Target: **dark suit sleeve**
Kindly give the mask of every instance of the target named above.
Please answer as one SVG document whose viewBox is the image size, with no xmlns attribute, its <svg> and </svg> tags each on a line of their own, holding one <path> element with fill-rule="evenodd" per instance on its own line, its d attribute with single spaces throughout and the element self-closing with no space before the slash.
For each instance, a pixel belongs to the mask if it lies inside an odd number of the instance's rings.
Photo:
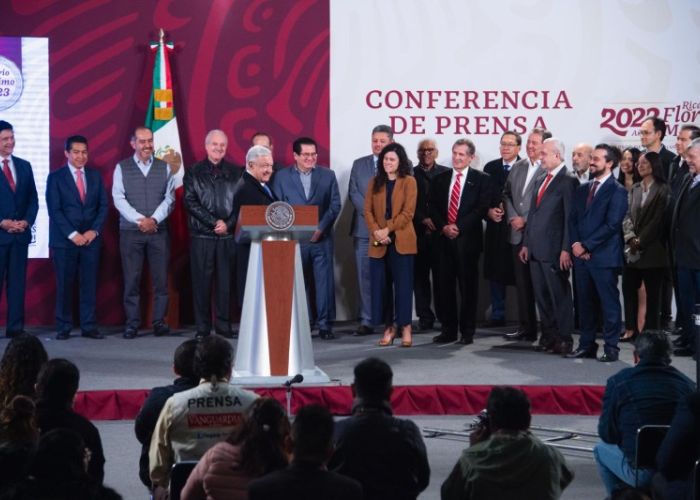
<svg viewBox="0 0 700 500">
<path fill-rule="evenodd" d="M 98 184 L 98 205 L 95 218 L 92 225 L 91 229 L 99 233 L 101 232 L 107 215 L 108 207 L 108 202 L 106 190 L 101 176 L 98 171 L 95 176 L 95 180 Z"/>
<path fill-rule="evenodd" d="M 328 170 L 330 182 L 330 199 L 328 207 L 318 224 L 319 229 L 326 234 L 329 234 L 335 221 L 340 213 L 341 205 L 338 183 L 334 171 Z"/>
<path fill-rule="evenodd" d="M 212 229 L 215 227 L 217 219 L 213 215 L 203 208 L 199 200 L 199 197 L 195 189 L 192 169 L 186 169 L 183 179 L 184 193 L 184 204 L 189 214 L 205 225 Z"/>
<path fill-rule="evenodd" d="M 574 190 L 568 214 L 568 228 L 569 238 L 568 236 L 569 244 L 569 251 L 573 244 L 580 241 L 580 237 L 579 224 L 582 214 L 580 210 L 580 204 L 579 198 L 581 198 L 581 189 L 587 189 L 580 186 Z"/>
<path fill-rule="evenodd" d="M 429 215 L 435 226 L 437 231 L 440 232 L 447 223 L 446 219 L 442 215 L 442 210 L 438 203 L 442 203 L 446 202 L 442 195 L 443 185 L 445 182 L 444 174 L 440 174 L 440 176 L 436 177 L 430 185 L 428 201 Z"/>
<path fill-rule="evenodd" d="M 492 190 L 491 182 L 488 174 L 482 174 L 475 178 L 474 184 L 478 190 L 476 203 L 472 210 L 468 213 L 458 217 L 456 223 L 457 227 L 461 233 L 467 232 L 470 228 L 474 228 L 481 223 L 481 219 L 485 219 L 491 202 Z M 469 184 L 463 189 L 474 189 Z"/>
<path fill-rule="evenodd" d="M 58 186 L 57 172 L 53 172 L 47 177 L 46 199 L 47 209 L 49 216 L 54 224 L 65 238 L 68 238 L 68 235 L 77 230 L 69 221 L 65 215 L 62 207 L 60 194 Z"/>
<path fill-rule="evenodd" d="M 567 176 L 565 179 L 566 183 L 562 192 L 563 212 L 564 215 L 563 234 L 561 245 L 561 251 L 566 251 L 571 253 L 571 244 L 569 232 L 570 230 L 570 225 L 567 220 L 571 213 L 573 204 L 573 198 L 578 182 L 576 179 Z M 532 195 L 536 197 L 535 193 Z"/>
<path fill-rule="evenodd" d="M 362 164 L 362 159 L 358 159 L 353 162 L 351 170 L 348 189 L 348 195 L 358 214 L 362 214 L 364 210 L 365 194 L 360 190 L 359 183 L 360 171 Z"/>
<path fill-rule="evenodd" d="M 658 469 L 668 481 L 689 479 L 694 460 L 697 458 L 697 450 L 700 439 L 700 394 L 695 393 L 681 399 L 678 405 L 669 430 L 664 439 L 657 454 L 656 459 Z M 691 407 L 696 411 L 694 416 Z"/>
<path fill-rule="evenodd" d="M 624 188 L 616 186 L 616 189 L 611 198 L 605 216 L 605 218 L 593 233 L 582 242 L 583 246 L 591 253 L 599 246 L 610 238 L 621 232 L 622 222 L 627 212 L 627 204 L 628 200 L 627 193 Z"/>
<path fill-rule="evenodd" d="M 666 217 L 667 209 L 670 199 L 670 190 L 667 184 L 663 184 L 651 206 L 649 208 L 651 212 L 651 218 L 640 228 L 638 236 L 640 242 L 640 246 L 642 250 L 651 243 L 655 242 L 661 238 L 666 228 L 663 227 L 663 223 Z"/>
<path fill-rule="evenodd" d="M 38 211 L 38 196 L 32 169 L 30 163 L 25 162 L 27 167 L 28 183 L 29 183 L 28 200 L 27 210 L 23 219 L 29 224 L 30 228 L 35 222 Z"/>
</svg>

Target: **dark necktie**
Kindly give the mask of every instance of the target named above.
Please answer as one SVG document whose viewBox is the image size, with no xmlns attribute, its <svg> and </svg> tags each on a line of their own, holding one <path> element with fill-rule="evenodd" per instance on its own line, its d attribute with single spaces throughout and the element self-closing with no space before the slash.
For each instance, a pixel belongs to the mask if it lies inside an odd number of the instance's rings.
<svg viewBox="0 0 700 500">
<path fill-rule="evenodd" d="M 599 185 L 599 181 L 594 181 L 591 188 L 590 188 L 586 203 L 586 207 L 588 208 L 592 202 Z"/>
</svg>

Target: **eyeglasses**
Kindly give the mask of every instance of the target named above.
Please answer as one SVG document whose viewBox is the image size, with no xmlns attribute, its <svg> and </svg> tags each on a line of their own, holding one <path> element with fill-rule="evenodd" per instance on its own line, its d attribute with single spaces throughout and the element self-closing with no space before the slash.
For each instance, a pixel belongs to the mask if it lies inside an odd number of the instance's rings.
<svg viewBox="0 0 700 500">
<path fill-rule="evenodd" d="M 505 142 L 500 142 L 500 146 L 505 147 L 515 147 L 519 145 L 517 143 Z"/>
<path fill-rule="evenodd" d="M 434 148 L 421 148 L 417 150 L 419 151 L 418 152 L 423 154 L 424 153 L 432 153 L 436 151 L 436 149 Z"/>
<path fill-rule="evenodd" d="M 304 158 L 314 158 L 318 156 L 318 153 L 316 152 L 312 153 L 302 153 L 296 156 L 300 156 Z"/>
</svg>

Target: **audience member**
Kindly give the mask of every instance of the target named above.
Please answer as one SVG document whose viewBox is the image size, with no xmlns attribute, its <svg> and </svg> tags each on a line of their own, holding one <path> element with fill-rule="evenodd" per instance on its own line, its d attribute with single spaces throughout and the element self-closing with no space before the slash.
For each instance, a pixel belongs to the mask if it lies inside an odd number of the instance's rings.
<svg viewBox="0 0 700 500">
<path fill-rule="evenodd" d="M 403 500 L 416 499 L 429 483 L 430 471 L 426 450 L 418 427 L 410 420 L 393 417 L 390 402 L 393 374 L 390 367 L 385 361 L 375 358 L 368 358 L 356 365 L 354 371 L 352 416 L 339 422 L 335 429 L 335 451 L 329 463 L 329 469 L 361 482 L 365 500 Z"/>
<path fill-rule="evenodd" d="M 33 336 L 25 333 L 11 339 L 5 349 L 0 365 L 0 408 L 4 407 L 17 395 L 23 395 L 33 398 L 35 394 L 35 386 L 38 374 L 42 367 L 48 360 L 48 356 L 40 340 Z"/>
<path fill-rule="evenodd" d="M 617 164 L 619 152 L 608 144 L 599 144 L 594 149 L 589 170 L 592 182 L 578 186 L 572 198 L 569 219 L 569 239 L 574 258 L 574 267 L 581 332 L 578 349 L 567 356 L 574 358 L 595 358 L 599 345 L 595 342 L 596 332 L 596 305 L 593 297 L 599 297 L 603 315 L 604 353 L 598 360 L 602 362 L 618 361 L 619 353 L 618 341 L 622 328 L 622 314 L 618 286 L 618 276 L 623 263 L 622 222 L 627 212 L 628 203 L 626 191 L 614 179 L 612 171 Z"/>
<path fill-rule="evenodd" d="M 167 335 L 170 331 L 165 321 L 168 308 L 168 277 L 167 270 L 170 252 L 167 219 L 173 209 L 175 200 L 174 189 L 174 177 L 168 164 L 154 156 L 153 132 L 148 127 L 140 126 L 132 132 L 130 143 L 134 151 L 133 155 L 118 162 L 113 173 L 112 195 L 115 207 L 120 214 L 119 223 L 120 232 L 119 241 L 124 283 L 124 307 L 126 322 L 123 339 L 135 339 L 141 323 L 141 309 L 140 298 L 143 261 L 147 260 L 153 292 L 152 327 L 155 336 Z"/>
<path fill-rule="evenodd" d="M 318 155 L 316 142 L 310 137 L 300 137 L 293 142 L 294 166 L 277 172 L 272 188 L 276 198 L 292 205 L 311 206 L 317 207 L 318 223 L 310 239 L 300 243 L 301 260 L 305 275 L 313 280 L 315 295 L 315 323 L 318 328 L 320 338 L 326 340 L 333 339 L 332 327 L 336 313 L 335 303 L 334 248 L 333 227 L 342 207 L 335 171 L 317 164 Z M 308 287 L 309 303 L 313 303 L 310 286 Z"/>
<path fill-rule="evenodd" d="M 184 192 L 184 205 L 189 215 L 188 222 L 190 237 L 190 253 L 194 311 L 197 337 L 210 335 L 212 325 L 211 294 L 215 282 L 214 294 L 216 306 L 214 328 L 217 334 L 229 338 L 233 337 L 230 319 L 230 293 L 232 277 L 232 265 L 235 249 L 233 234 L 236 222 L 233 210 L 233 199 L 237 184 L 242 174 L 242 169 L 224 160 L 229 140 L 223 131 L 214 129 L 208 132 L 205 138 L 206 158 L 186 169 L 183 180 Z"/>
<path fill-rule="evenodd" d="M 249 496 L 250 500 L 359 500 L 363 498 L 361 485 L 355 480 L 327 470 L 326 464 L 333 451 L 333 417 L 326 408 L 318 405 L 309 405 L 302 408 L 295 417 L 291 434 L 292 462 L 288 468 L 274 472 L 254 481 L 250 485 Z"/>
<path fill-rule="evenodd" d="M 24 333 L 25 292 L 26 288 L 26 274 L 29 245 L 33 238 L 32 227 L 38 214 L 38 196 L 31 164 L 13 154 L 16 142 L 13 127 L 8 121 L 0 120 L 0 161 L 3 175 L 0 175 L 0 296 L 1 298 L 3 285 L 6 289 L 7 318 L 5 334 L 9 339 Z"/>
<path fill-rule="evenodd" d="M 666 500 L 689 500 L 693 498 L 692 494 L 694 486 L 693 481 L 693 473 L 694 465 L 700 457 L 700 392 L 694 392 L 681 399 L 678 405 L 669 429 L 658 451 L 656 459 L 658 472 L 654 477 L 653 482 L 656 497 Z"/>
<path fill-rule="evenodd" d="M 446 166 L 441 165 L 436 162 L 439 154 L 437 143 L 432 139 L 424 139 L 418 145 L 417 153 L 418 163 L 413 169 L 413 175 L 416 181 L 417 189 L 417 200 L 413 223 L 417 239 L 417 251 L 414 262 L 414 286 L 415 308 L 419 321 L 419 328 L 424 331 L 433 329 L 436 318 L 441 321 L 441 303 L 437 299 L 439 292 L 439 279 L 436 260 L 440 257 L 435 253 L 436 242 L 439 235 L 429 214 L 428 200 L 430 184 L 435 176 L 448 170 Z M 435 297 L 434 312 L 431 306 Z"/>
<path fill-rule="evenodd" d="M 96 484 L 101 484 L 104 477 L 104 466 L 105 460 L 99 431 L 89 420 L 73 411 L 72 407 L 75 395 L 78 389 L 80 376 L 78 368 L 71 362 L 65 359 L 55 358 L 46 363 L 39 374 L 37 381 L 37 423 L 42 435 L 59 428 L 70 429 L 79 434 L 89 452 L 89 458 L 87 468 L 88 474 Z"/>
<path fill-rule="evenodd" d="M 285 443 L 289 435 L 289 422 L 282 406 L 276 400 L 269 398 L 260 398 L 253 402 L 246 411 L 242 421 L 225 440 L 214 445 L 203 455 L 190 475 L 181 495 L 182 500 L 246 500 L 249 483 L 256 478 L 287 466 L 287 456 L 285 450 Z"/>
<path fill-rule="evenodd" d="M 519 153 L 522 141 L 521 135 L 513 131 L 506 131 L 501 135 L 499 150 L 500 154 L 499 158 L 490 161 L 484 166 L 483 171 L 488 174 L 491 182 L 491 196 L 484 238 L 484 276 L 490 283 L 491 310 L 489 319 L 484 326 L 488 328 L 504 326 L 506 318 L 505 302 L 506 298 L 506 285 L 515 285 L 515 280 L 511 247 L 509 243 L 510 228 L 508 222 L 504 218 L 505 211 L 503 196 L 504 188 L 511 169 L 520 158 Z"/>
<path fill-rule="evenodd" d="M 139 464 L 139 476 L 144 485 L 150 489 L 152 485 L 149 474 L 149 450 L 152 436 L 160 413 L 168 398 L 175 394 L 197 386 L 198 380 L 194 373 L 194 354 L 199 340 L 191 339 L 179 345 L 175 351 L 173 362 L 173 371 L 177 377 L 171 385 L 153 388 L 144 403 L 134 422 L 134 428 L 137 439 L 142 445 L 142 449 Z"/>
<path fill-rule="evenodd" d="M 18 483 L 26 476 L 30 457 L 33 452 L 39 437 L 39 432 L 36 425 L 35 410 L 35 404 L 28 396 L 17 395 L 5 407 L 0 410 L 0 499 L 2 494 Z"/>
<path fill-rule="evenodd" d="M 598 425 L 598 433 L 602 441 L 595 446 L 594 455 L 601 478 L 609 495 L 626 485 L 635 485 L 635 474 L 641 486 L 648 486 L 653 473 L 646 469 L 635 470 L 633 466 L 635 456 L 637 430 L 644 425 L 666 425 L 670 423 L 679 401 L 695 390 L 695 384 L 687 377 L 670 365 L 671 348 L 666 335 L 662 332 L 647 331 L 638 336 L 633 354 L 635 366 L 623 369 L 608 379 L 603 398 L 603 406 Z"/>
<path fill-rule="evenodd" d="M 240 423 L 242 415 L 258 396 L 252 392 L 228 383 L 232 368 L 233 351 L 230 342 L 218 335 L 211 335 L 203 338 L 197 346 L 195 353 L 194 368 L 195 375 L 200 379 L 199 385 L 191 389 L 174 394 L 166 402 L 156 424 L 149 451 L 150 475 L 154 487 L 167 488 L 169 484 L 171 466 L 176 462 L 186 460 L 199 460 L 209 448 L 223 439 Z"/>
<path fill-rule="evenodd" d="M 529 400 L 522 390 L 511 387 L 494 387 L 489 396 L 487 406 L 487 420 L 481 425 L 477 426 L 470 436 L 470 447 L 464 450 L 453 470 L 441 487 L 441 500 L 474 500 L 479 499 L 518 500 L 522 499 L 551 500 L 558 499 L 572 480 L 573 475 L 560 452 L 542 442 L 529 431 L 531 419 Z"/>
<path fill-rule="evenodd" d="M 412 303 L 414 256 L 417 250 L 415 229 L 412 223 L 417 197 L 417 188 L 415 179 L 411 175 L 411 166 L 404 148 L 399 143 L 391 143 L 383 148 L 379 155 L 377 175 L 370 181 L 365 199 L 364 216 L 372 242 L 369 248 L 372 314 L 372 324 L 385 326 L 383 338 L 379 342 L 379 346 L 387 346 L 392 344 L 399 328 L 401 329 L 401 347 L 412 347 Z"/>
<path fill-rule="evenodd" d="M 624 267 L 622 283 L 625 308 L 625 332 L 632 330 L 633 334 L 621 336 L 620 341 L 632 341 L 638 333 L 638 290 L 644 284 L 646 295 L 646 317 L 643 328 L 655 330 L 659 329 L 661 285 L 669 266 L 666 239 L 662 238 L 667 206 L 670 200 L 670 189 L 663 177 L 662 166 L 658 153 L 649 152 L 641 156 L 639 163 L 639 172 L 642 180 L 634 185 L 629 195 L 629 207 L 623 223 L 626 263 Z"/>
<path fill-rule="evenodd" d="M 563 143 L 558 139 L 551 137 L 544 140 L 541 152 L 541 167 L 547 174 L 536 179 L 530 203 L 530 208 L 522 244 L 519 254 L 521 261 L 529 264 L 533 288 L 541 320 L 541 335 L 536 350 L 555 354 L 566 355 L 572 351 L 573 342 L 572 337 L 574 322 L 571 289 L 569 281 L 569 271 L 572 265 L 569 243 L 568 223 L 571 201 L 577 182 L 568 174 L 564 160 L 565 154 Z"/>
<path fill-rule="evenodd" d="M 476 155 L 476 147 L 470 139 L 459 138 L 452 147 L 452 169 L 437 175 L 431 185 L 429 196 L 430 217 L 440 235 L 437 246 L 440 257 L 439 265 L 441 296 L 436 299 L 441 302 L 444 313 L 440 334 L 432 338 L 435 343 L 456 342 L 458 329 L 460 333 L 459 344 L 472 345 L 476 327 L 476 314 L 478 299 L 478 262 L 482 252 L 483 224 L 490 204 L 491 186 L 488 175 L 470 166 Z"/>
<path fill-rule="evenodd" d="M 353 215 L 351 225 L 351 234 L 353 238 L 357 273 L 357 283 L 360 301 L 360 326 L 354 334 L 358 336 L 373 334 L 371 310 L 371 294 L 369 248 L 369 241 L 370 237 L 364 217 L 365 198 L 370 180 L 376 176 L 378 156 L 384 147 L 393 141 L 393 129 L 386 125 L 377 125 L 371 132 L 371 154 L 357 159 L 353 162 L 349 180 L 348 196 L 353 206 Z"/>
<path fill-rule="evenodd" d="M 531 272 L 529 264 L 520 260 L 519 255 L 524 243 L 524 236 L 527 230 L 528 216 L 533 209 L 534 193 L 541 178 L 545 176 L 545 171 L 541 167 L 541 155 L 544 140 L 551 137 L 551 133 L 545 129 L 535 128 L 529 133 L 526 143 L 526 149 L 527 157 L 515 162 L 506 180 L 503 195 L 506 216 L 509 226 L 509 240 L 513 262 L 515 280 L 517 291 L 519 323 L 517 332 L 505 334 L 506 340 L 519 340 L 536 341 L 538 326 L 535 306 L 536 302 Z"/>
</svg>

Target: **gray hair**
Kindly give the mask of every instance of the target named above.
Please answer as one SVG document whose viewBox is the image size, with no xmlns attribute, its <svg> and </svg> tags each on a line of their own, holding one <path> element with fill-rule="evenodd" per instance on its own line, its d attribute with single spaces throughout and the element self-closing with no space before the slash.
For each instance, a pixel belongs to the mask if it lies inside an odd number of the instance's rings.
<svg viewBox="0 0 700 500">
<path fill-rule="evenodd" d="M 692 141 L 688 146 L 687 149 L 688 150 L 692 148 L 696 148 L 700 147 L 700 138 L 697 138 L 693 140 Z"/>
<path fill-rule="evenodd" d="M 261 157 L 268 156 L 272 156 L 272 153 L 270 149 L 261 145 L 251 146 L 246 155 L 246 166 Z"/>
<path fill-rule="evenodd" d="M 214 129 L 209 131 L 205 137 L 205 145 L 210 143 L 212 139 L 213 135 L 218 133 L 222 135 L 223 135 L 226 140 L 227 144 L 228 142 L 228 138 L 226 134 L 222 130 L 218 129 Z"/>
<path fill-rule="evenodd" d="M 388 134 L 389 138 L 393 140 L 394 131 L 393 130 L 390 126 L 386 125 L 376 125 L 372 130 L 372 136 L 376 133 L 383 133 Z"/>
<path fill-rule="evenodd" d="M 459 146 L 466 146 L 468 151 L 469 155 L 474 156 L 476 153 L 476 148 L 474 143 L 470 139 L 464 138 L 460 138 L 455 141 L 455 142 L 452 147 L 454 150 L 454 147 Z"/>
<path fill-rule="evenodd" d="M 565 156 L 565 147 L 563 142 L 557 138 L 553 137 L 543 140 L 543 144 L 547 144 L 548 143 L 552 144 L 554 148 L 558 153 L 562 160 Z"/>
<path fill-rule="evenodd" d="M 667 335 L 662 331 L 649 330 L 640 334 L 635 343 L 635 352 L 640 359 L 649 361 L 660 362 L 668 366 L 671 362 L 671 347 Z"/>
</svg>

